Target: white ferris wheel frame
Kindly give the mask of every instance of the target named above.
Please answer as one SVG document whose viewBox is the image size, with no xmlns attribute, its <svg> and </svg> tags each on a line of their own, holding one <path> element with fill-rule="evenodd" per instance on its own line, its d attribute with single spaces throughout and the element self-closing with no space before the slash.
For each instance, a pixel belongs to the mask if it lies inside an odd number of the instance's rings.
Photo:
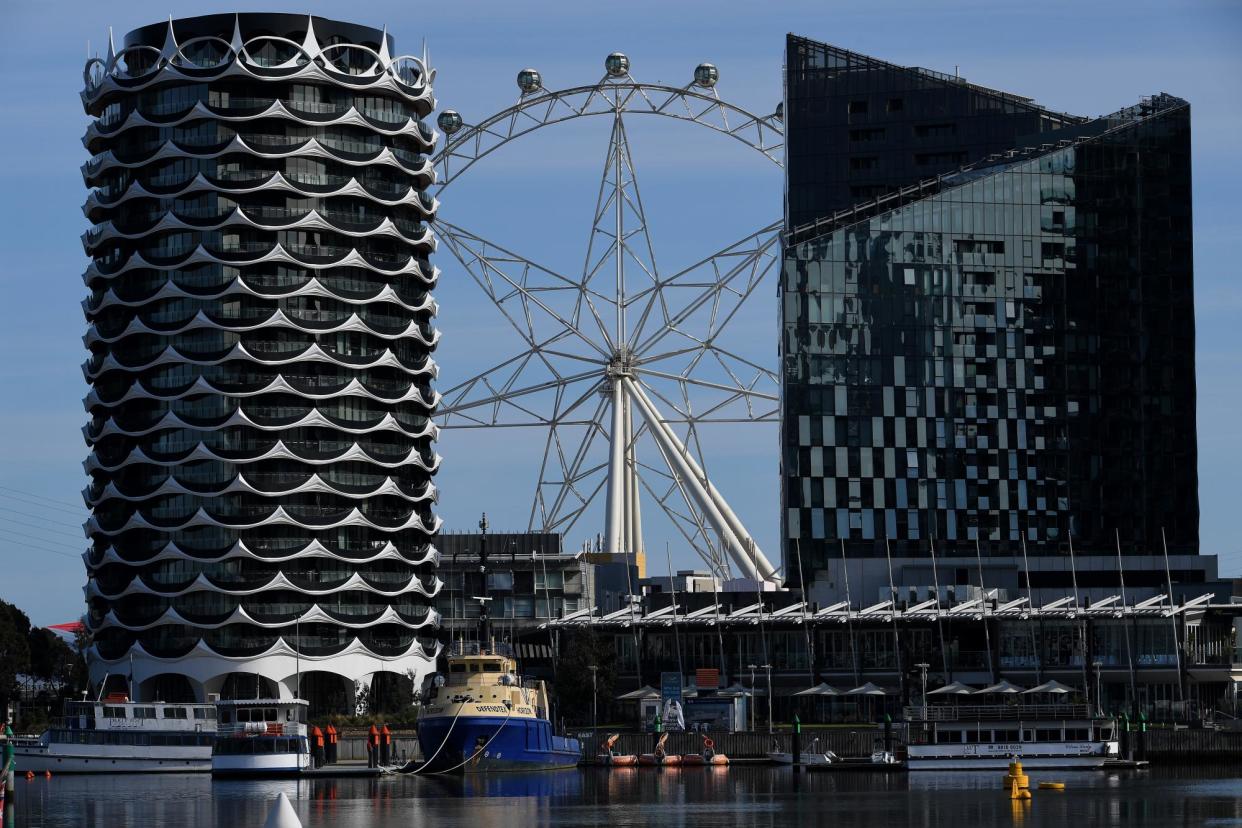
<svg viewBox="0 0 1242 828">
<path fill-rule="evenodd" d="M 661 276 L 656 266 L 624 127 L 624 115 L 659 115 L 703 126 L 738 140 L 782 169 L 784 144 L 782 112 L 760 117 L 718 97 L 715 70 L 705 63 L 696 70 L 696 81 L 682 87 L 637 82 L 629 75 L 627 58 L 610 55 L 608 73 L 594 85 L 547 91 L 535 70 L 522 70 L 519 102 L 471 126 L 453 112 L 441 114 L 446 144 L 432 159 L 439 193 L 484 157 L 512 141 L 544 127 L 593 115 L 613 117 L 612 135 L 581 279 L 562 275 L 440 218 L 436 234 L 522 338 L 526 350 L 447 390 L 436 416 L 443 428 L 547 428 L 548 434 L 529 522 L 530 529 L 567 532 L 606 487 L 605 551 L 627 555 L 642 553 L 641 489 L 651 498 L 718 577 L 732 578 L 734 566 L 744 577 L 763 582 L 779 582 L 780 576 L 707 475 L 697 429 L 703 423 L 773 422 L 778 419 L 779 381 L 774 371 L 728 350 L 717 338 L 779 260 L 780 220 L 669 276 Z M 644 433 L 653 439 L 664 468 L 639 460 L 634 447 Z M 609 257 L 615 264 L 615 282 L 611 296 L 594 285 Z M 626 264 L 634 265 L 649 284 L 627 295 Z M 609 442 L 608 462 L 591 465 L 587 459 L 597 438 Z M 691 390 L 722 395 L 700 411 L 689 396 Z M 574 447 L 557 430 L 585 428 L 584 438 Z M 689 290 L 691 297 L 671 308 L 665 293 Z M 659 390 L 648 378 L 674 386 L 681 396 Z M 680 359 L 681 369 L 663 369 L 654 363 Z M 707 365 L 721 377 L 709 380 L 696 373 Z M 565 294 L 574 297 L 569 310 L 554 306 Z M 701 334 L 682 329 L 693 320 L 706 329 Z M 538 400 L 551 395 L 551 412 L 542 412 Z M 539 320 L 556 329 L 549 336 L 540 331 Z M 532 382 L 527 374 L 542 370 L 544 378 Z M 631 308 L 641 309 L 636 322 L 630 321 Z M 685 427 L 684 442 L 672 426 Z"/>
</svg>

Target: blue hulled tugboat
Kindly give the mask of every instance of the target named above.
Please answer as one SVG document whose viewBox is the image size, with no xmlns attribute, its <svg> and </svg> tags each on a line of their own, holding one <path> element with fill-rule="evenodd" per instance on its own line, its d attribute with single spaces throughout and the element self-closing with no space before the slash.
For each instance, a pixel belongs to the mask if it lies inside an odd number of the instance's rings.
<svg viewBox="0 0 1242 828">
<path fill-rule="evenodd" d="M 425 762 L 423 773 L 470 773 L 488 771 L 523 771 L 575 767 L 581 758 L 579 740 L 555 735 L 551 723 L 548 694 L 544 681 L 520 678 L 514 658 L 506 647 L 497 647 L 491 636 L 485 578 L 483 595 L 477 598 L 482 605 L 478 643 L 459 646 L 447 657 L 447 673 L 433 682 L 431 693 L 418 719 L 418 739 Z M 486 540 L 486 516 L 479 522 L 483 534 L 479 563 L 486 576 L 487 561 Z"/>
</svg>

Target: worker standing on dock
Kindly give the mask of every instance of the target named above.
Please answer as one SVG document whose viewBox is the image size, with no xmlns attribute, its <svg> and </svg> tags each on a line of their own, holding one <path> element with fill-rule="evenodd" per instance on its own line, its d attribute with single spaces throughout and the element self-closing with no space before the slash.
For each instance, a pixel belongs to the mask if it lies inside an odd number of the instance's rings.
<svg viewBox="0 0 1242 828">
<path fill-rule="evenodd" d="M 325 764 L 335 764 L 337 760 L 337 741 L 338 735 L 336 729 L 332 724 L 328 724 L 326 728 Z"/>
<path fill-rule="evenodd" d="M 319 768 L 323 766 L 324 762 L 324 738 L 322 730 L 317 726 L 312 726 L 311 734 L 312 763 L 314 768 Z"/>
<path fill-rule="evenodd" d="M 392 735 L 388 726 L 384 724 L 381 729 L 380 733 L 381 737 L 380 750 L 380 764 L 386 766 L 390 763 Z"/>
</svg>

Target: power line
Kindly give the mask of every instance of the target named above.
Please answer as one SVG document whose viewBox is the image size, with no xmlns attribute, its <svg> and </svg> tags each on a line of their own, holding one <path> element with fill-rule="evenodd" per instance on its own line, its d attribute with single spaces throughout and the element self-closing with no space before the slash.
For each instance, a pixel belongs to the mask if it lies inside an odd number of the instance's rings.
<svg viewBox="0 0 1242 828">
<path fill-rule="evenodd" d="M 77 516 L 81 516 L 87 510 L 84 506 L 76 510 L 72 510 L 65 508 L 56 506 L 52 506 L 22 497 L 11 494 L 0 492 L 0 498 L 6 498 L 18 501 L 22 503 L 51 511 L 63 512 Z"/>
<path fill-rule="evenodd" d="M 0 485 L 0 489 L 33 498 L 64 506 L 69 506 L 77 508 L 81 508 L 81 504 L 77 504 L 45 497 L 40 495 L 33 494 L 22 490 Z"/>
<path fill-rule="evenodd" d="M 25 540 L 16 540 L 15 542 L 34 549 L 77 559 L 81 559 L 81 553 L 73 553 L 66 551 L 47 547 L 36 544 L 32 544 Z M 33 536 L 27 536 L 13 530 L 5 529 L 0 529 L 0 535 L 19 536 L 23 538 L 30 538 L 41 541 L 45 541 L 47 539 L 37 538 L 33 538 Z"/>
<path fill-rule="evenodd" d="M 26 523 L 26 520 L 17 520 L 0 515 L 0 521 L 7 523 L 16 524 L 20 526 L 26 526 L 27 529 L 36 529 L 42 531 L 50 531 L 59 535 L 63 535 L 76 540 L 82 540 L 86 539 L 86 535 L 76 535 L 62 529 L 52 529 L 51 526 L 41 526 L 37 524 Z M 55 540 L 62 542 L 60 539 Z"/>
<path fill-rule="evenodd" d="M 82 537 L 81 530 L 81 525 L 70 524 L 65 522 L 53 521 L 36 514 L 32 514 L 0 506 L 0 512 L 5 512 L 18 515 L 36 520 L 59 527 L 71 527 L 78 530 L 79 532 L 73 533 L 74 537 Z M 24 523 L 24 522 L 0 516 L 0 520 L 9 520 L 16 523 L 21 523 L 30 527 L 63 534 L 71 534 L 63 529 Z"/>
</svg>

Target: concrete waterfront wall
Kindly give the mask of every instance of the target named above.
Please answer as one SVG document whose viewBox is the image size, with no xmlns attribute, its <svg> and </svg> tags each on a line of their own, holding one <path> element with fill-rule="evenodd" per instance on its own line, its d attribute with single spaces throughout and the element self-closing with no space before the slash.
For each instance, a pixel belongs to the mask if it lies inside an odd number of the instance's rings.
<svg viewBox="0 0 1242 828">
<path fill-rule="evenodd" d="M 355 735 L 342 735 L 338 741 L 338 761 L 367 761 L 366 734 Z M 421 759 L 421 754 L 418 747 L 417 739 L 413 733 L 402 733 L 393 735 L 392 745 L 395 755 L 399 760 L 404 750 L 406 759 Z"/>
<path fill-rule="evenodd" d="M 704 745 L 703 736 L 713 739 L 715 751 L 735 759 L 762 759 L 772 750 L 791 751 L 792 733 L 785 731 L 770 734 L 765 732 L 743 733 L 670 733 L 665 745 L 666 752 L 673 754 L 701 753 Z M 804 730 L 802 734 L 802 751 L 831 751 L 842 757 L 855 757 L 868 756 L 883 742 L 883 728 L 861 728 L 857 729 L 834 728 Z M 639 754 L 653 752 L 658 735 L 650 733 L 623 733 L 613 748 L 615 754 Z M 601 751 L 599 747 L 610 734 L 601 729 L 597 741 L 589 736 L 583 739 L 584 756 L 589 760 Z M 893 728 L 893 743 L 895 747 L 904 743 L 898 727 Z"/>
<path fill-rule="evenodd" d="M 1141 758 L 1141 739 L 1145 738 L 1146 758 L 1153 763 L 1166 764 L 1210 764 L 1222 760 L 1242 758 L 1242 732 L 1193 729 L 1180 730 L 1156 729 L 1141 735 L 1133 732 L 1126 734 L 1125 751 L 1133 744 L 1136 758 Z"/>
</svg>

